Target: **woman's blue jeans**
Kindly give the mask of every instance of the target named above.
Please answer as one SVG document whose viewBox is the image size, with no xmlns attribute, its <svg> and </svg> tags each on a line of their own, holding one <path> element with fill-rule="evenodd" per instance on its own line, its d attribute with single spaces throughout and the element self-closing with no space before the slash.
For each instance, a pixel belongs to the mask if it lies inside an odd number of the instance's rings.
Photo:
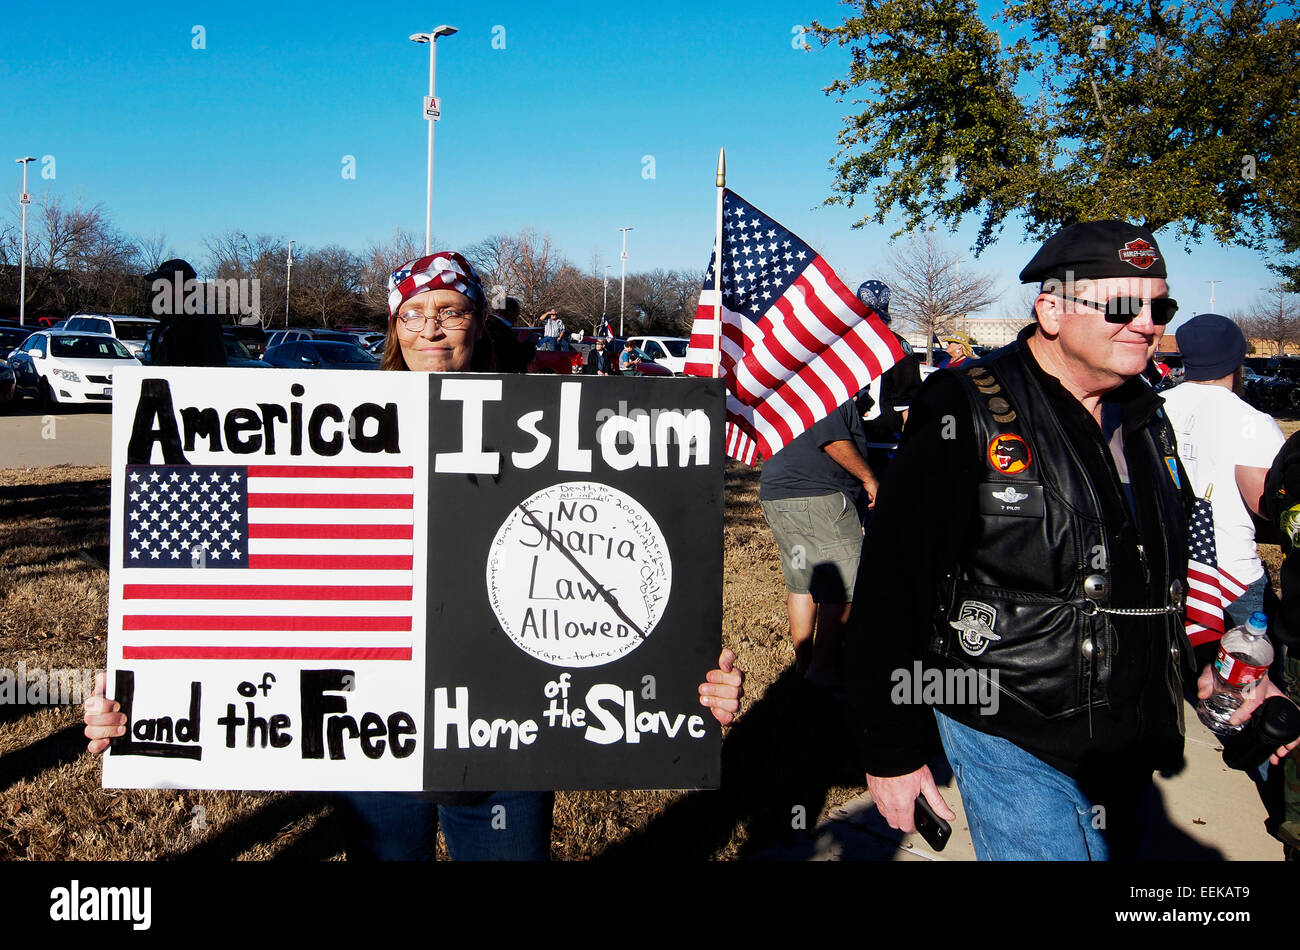
<svg viewBox="0 0 1300 950">
<path fill-rule="evenodd" d="M 554 797 L 552 792 L 509 791 L 493 793 L 479 803 L 468 805 L 439 805 L 411 793 L 387 792 L 356 792 L 342 793 L 355 818 L 355 848 L 361 860 L 434 860 L 437 828 L 440 823 L 450 858 L 460 861 L 545 861 L 549 859 Z"/>
</svg>

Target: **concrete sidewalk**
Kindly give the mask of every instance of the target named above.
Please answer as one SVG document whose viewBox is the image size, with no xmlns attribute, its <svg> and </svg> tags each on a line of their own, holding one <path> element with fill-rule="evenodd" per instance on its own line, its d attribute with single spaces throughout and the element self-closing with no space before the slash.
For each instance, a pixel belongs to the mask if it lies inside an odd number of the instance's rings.
<svg viewBox="0 0 1300 950">
<path fill-rule="evenodd" d="M 30 401 L 24 400 L 11 408 L 8 414 L 0 415 L 0 467 L 36 468 L 62 464 L 81 465 L 108 465 L 110 460 L 111 415 L 104 407 L 59 407 L 49 413 L 42 412 Z"/>
<path fill-rule="evenodd" d="M 1222 764 L 1220 740 L 1201 723 L 1187 706 L 1186 768 L 1178 776 L 1155 778 L 1163 814 L 1152 835 L 1150 860 L 1205 861 L 1282 861 L 1282 845 L 1265 830 L 1266 810 L 1249 776 Z M 768 849 L 755 856 L 759 860 L 893 860 L 974 861 L 976 855 L 956 784 L 943 761 L 930 765 L 945 799 L 956 814 L 951 839 L 942 853 L 935 852 L 919 834 L 904 835 L 888 827 L 866 792 L 832 811 L 812 829 L 789 844 Z"/>
</svg>

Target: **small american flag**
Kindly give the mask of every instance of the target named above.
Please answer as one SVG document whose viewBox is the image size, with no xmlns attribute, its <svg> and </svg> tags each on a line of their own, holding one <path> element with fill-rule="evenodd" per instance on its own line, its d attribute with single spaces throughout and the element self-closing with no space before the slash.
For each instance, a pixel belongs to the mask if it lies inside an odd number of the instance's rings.
<svg viewBox="0 0 1300 950">
<path fill-rule="evenodd" d="M 227 465 L 203 466 L 127 465 L 121 562 L 123 659 L 203 659 L 410 660 L 412 655 L 413 515 L 413 468 L 397 466 Z"/>
<path fill-rule="evenodd" d="M 875 314 L 846 287 L 822 257 L 797 236 L 729 190 L 723 190 L 721 369 L 727 390 L 726 454 L 751 465 L 759 454 L 766 459 L 860 391 L 903 356 L 900 345 Z M 715 317 L 713 283 L 715 257 L 710 263 L 691 335 L 684 370 L 689 375 L 713 376 Z"/>
<path fill-rule="evenodd" d="M 1208 498 L 1197 498 L 1189 526 L 1188 546 L 1189 550 L 1186 633 L 1194 646 L 1221 638 L 1225 631 L 1224 609 L 1244 593 L 1246 587 L 1218 566 L 1212 507 Z"/>
<path fill-rule="evenodd" d="M 600 324 L 596 332 L 596 336 L 602 338 L 607 342 L 612 341 L 614 337 L 607 315 L 602 315 Z"/>
</svg>

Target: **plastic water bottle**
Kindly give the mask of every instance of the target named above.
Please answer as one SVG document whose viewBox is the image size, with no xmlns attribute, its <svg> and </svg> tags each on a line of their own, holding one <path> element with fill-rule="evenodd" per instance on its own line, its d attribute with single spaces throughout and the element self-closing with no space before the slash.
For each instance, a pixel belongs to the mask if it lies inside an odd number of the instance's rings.
<svg viewBox="0 0 1300 950">
<path fill-rule="evenodd" d="M 1198 719 L 1219 736 L 1233 735 L 1241 731 L 1246 724 L 1230 725 L 1230 716 L 1243 704 L 1245 690 L 1252 687 L 1262 679 L 1273 661 L 1274 651 L 1267 635 L 1267 616 L 1259 611 L 1253 613 L 1245 625 L 1232 628 L 1223 636 L 1214 666 L 1214 692 L 1199 704 L 1197 709 Z"/>
</svg>

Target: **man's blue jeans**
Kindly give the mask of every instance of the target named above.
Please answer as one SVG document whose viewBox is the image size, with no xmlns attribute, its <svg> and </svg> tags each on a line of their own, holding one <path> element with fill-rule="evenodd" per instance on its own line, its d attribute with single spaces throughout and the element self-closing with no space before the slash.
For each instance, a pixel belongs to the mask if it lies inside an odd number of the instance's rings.
<svg viewBox="0 0 1300 950">
<path fill-rule="evenodd" d="M 1125 857 L 1135 856 L 1134 845 L 1149 824 L 1146 819 L 1155 789 L 1149 780 L 1125 801 L 1095 805 L 1074 780 L 1009 741 L 971 729 L 935 711 L 942 743 L 956 778 L 978 858 L 982 860 L 1107 860 L 1113 856 L 1116 831 L 1126 839 L 1120 849 Z"/>
<path fill-rule="evenodd" d="M 359 792 L 343 793 L 356 821 L 355 836 L 360 859 L 389 861 L 410 860 L 434 860 L 437 828 L 440 822 L 450 858 L 459 861 L 548 861 L 554 797 L 552 792 L 507 791 L 493 793 L 483 801 L 472 805 L 438 805 L 411 793 L 383 792 Z"/>
</svg>

